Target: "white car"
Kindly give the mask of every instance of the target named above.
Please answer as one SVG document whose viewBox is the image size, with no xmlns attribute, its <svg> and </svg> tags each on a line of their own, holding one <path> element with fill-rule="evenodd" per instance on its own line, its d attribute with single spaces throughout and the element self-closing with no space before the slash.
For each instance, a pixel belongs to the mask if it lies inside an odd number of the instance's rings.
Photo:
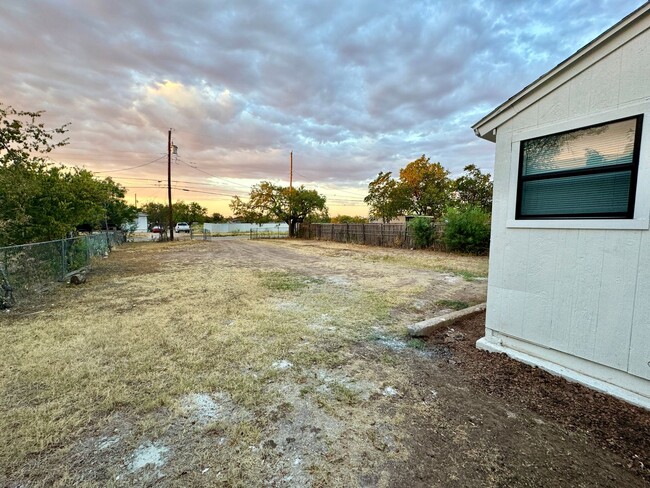
<svg viewBox="0 0 650 488">
<path fill-rule="evenodd" d="M 184 222 L 178 222 L 173 230 L 178 233 L 183 232 L 190 233 L 190 226 L 188 223 Z"/>
</svg>

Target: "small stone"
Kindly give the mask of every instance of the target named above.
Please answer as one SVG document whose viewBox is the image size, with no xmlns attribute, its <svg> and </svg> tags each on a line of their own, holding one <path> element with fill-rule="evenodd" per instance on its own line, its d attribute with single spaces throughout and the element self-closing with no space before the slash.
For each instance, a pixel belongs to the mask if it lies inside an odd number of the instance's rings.
<svg viewBox="0 0 650 488">
<path fill-rule="evenodd" d="M 385 396 L 395 396 L 399 394 L 398 390 L 390 386 L 386 386 L 382 391 L 382 394 Z"/>
</svg>

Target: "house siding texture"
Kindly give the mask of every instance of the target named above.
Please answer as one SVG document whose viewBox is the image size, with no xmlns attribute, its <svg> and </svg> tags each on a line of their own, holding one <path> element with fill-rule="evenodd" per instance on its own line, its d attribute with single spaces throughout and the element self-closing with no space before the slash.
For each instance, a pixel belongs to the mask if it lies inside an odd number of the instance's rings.
<svg viewBox="0 0 650 488">
<path fill-rule="evenodd" d="M 485 341 L 502 345 L 548 361 L 627 390 L 650 400 L 650 233 L 648 226 L 650 205 L 650 30 L 641 30 L 628 40 L 611 39 L 608 45 L 600 45 L 584 69 L 526 108 L 524 99 L 512 108 L 515 115 L 497 128 L 492 232 Z M 514 217 L 520 140 L 633 115 L 645 113 L 639 168 L 634 221 L 517 221 Z"/>
</svg>

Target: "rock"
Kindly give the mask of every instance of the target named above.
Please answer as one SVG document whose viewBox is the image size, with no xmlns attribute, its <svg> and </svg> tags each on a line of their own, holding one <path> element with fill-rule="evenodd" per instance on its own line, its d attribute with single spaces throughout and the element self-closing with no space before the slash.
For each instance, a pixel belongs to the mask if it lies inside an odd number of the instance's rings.
<svg viewBox="0 0 650 488">
<path fill-rule="evenodd" d="M 86 282 L 86 274 L 84 273 L 76 273 L 78 274 L 73 274 L 70 279 L 70 283 L 74 285 L 78 285 L 82 284 Z"/>
</svg>

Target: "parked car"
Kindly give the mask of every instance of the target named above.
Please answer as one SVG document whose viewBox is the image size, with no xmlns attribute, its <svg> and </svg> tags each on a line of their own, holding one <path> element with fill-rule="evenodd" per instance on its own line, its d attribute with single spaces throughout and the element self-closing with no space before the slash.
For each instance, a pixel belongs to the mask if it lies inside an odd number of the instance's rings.
<svg viewBox="0 0 650 488">
<path fill-rule="evenodd" d="M 173 230 L 178 233 L 183 232 L 189 233 L 191 229 L 189 224 L 186 222 L 178 222 Z"/>
<path fill-rule="evenodd" d="M 162 233 L 163 231 L 163 227 L 160 225 L 155 225 L 151 228 L 151 232 L 156 233 Z"/>
</svg>

